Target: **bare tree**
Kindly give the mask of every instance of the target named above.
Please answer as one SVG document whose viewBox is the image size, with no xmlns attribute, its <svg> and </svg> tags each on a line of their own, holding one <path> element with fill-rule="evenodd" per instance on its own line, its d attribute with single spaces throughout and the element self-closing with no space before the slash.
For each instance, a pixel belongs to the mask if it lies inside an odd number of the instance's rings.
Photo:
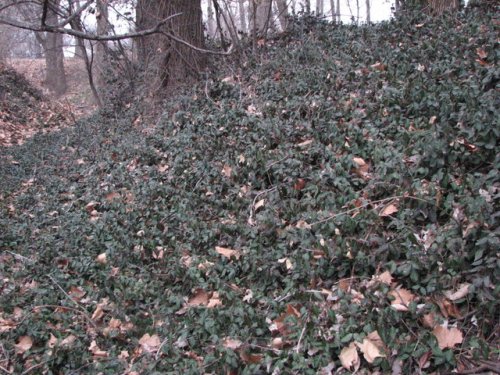
<svg viewBox="0 0 500 375">
<path fill-rule="evenodd" d="M 366 21 L 368 24 L 371 23 L 371 7 L 370 0 L 366 0 Z"/>
<path fill-rule="evenodd" d="M 216 27 L 215 24 L 215 18 L 214 13 L 212 0 L 208 0 L 207 3 L 207 32 L 208 36 L 213 37 L 215 34 Z"/>
<path fill-rule="evenodd" d="M 278 17 L 280 24 L 282 30 L 286 30 L 288 27 L 288 8 L 287 1 L 285 0 L 275 0 L 276 5 L 278 10 Z"/>
<path fill-rule="evenodd" d="M 107 41 L 97 41 L 95 49 L 95 67 L 94 71 L 96 71 L 95 80 L 99 91 L 102 91 L 105 85 L 105 72 L 107 68 L 108 52 Z M 96 9 L 97 31 L 97 35 L 107 35 L 110 29 L 108 10 L 108 3 L 104 0 L 96 0 Z"/>
<path fill-rule="evenodd" d="M 336 20 L 335 5 L 334 0 L 330 0 L 330 13 L 331 11 L 332 22 L 335 22 Z"/>
<path fill-rule="evenodd" d="M 340 0 L 337 0 L 336 6 L 337 22 L 338 23 L 340 24 L 341 22 L 340 4 Z"/>
<path fill-rule="evenodd" d="M 316 0 L 316 15 L 320 16 L 323 15 L 324 9 L 324 4 L 323 0 Z"/>
<path fill-rule="evenodd" d="M 245 1 L 243 0 L 238 0 L 239 16 L 240 28 L 243 33 L 247 32 L 247 24 L 246 20 Z"/>
</svg>

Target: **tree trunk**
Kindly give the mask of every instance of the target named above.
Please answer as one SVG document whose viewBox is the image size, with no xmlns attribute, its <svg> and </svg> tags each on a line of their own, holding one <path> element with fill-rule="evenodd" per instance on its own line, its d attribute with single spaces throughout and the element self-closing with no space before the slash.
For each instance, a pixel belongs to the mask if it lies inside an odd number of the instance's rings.
<svg viewBox="0 0 500 375">
<path fill-rule="evenodd" d="M 366 0 L 366 21 L 368 24 L 371 23 L 371 7 L 370 0 Z"/>
<path fill-rule="evenodd" d="M 287 1 L 285 0 L 275 0 L 276 5 L 278 9 L 278 17 L 281 27 L 283 31 L 287 29 L 288 27 L 288 12 Z"/>
<path fill-rule="evenodd" d="M 105 85 L 105 79 L 106 75 L 107 63 L 108 48 L 107 44 L 104 40 L 103 42 L 97 42 L 95 50 L 95 69 L 92 70 L 95 72 L 95 82 L 99 92 L 102 94 L 102 91 Z M 99 35 L 105 35 L 109 33 L 108 6 L 106 0 L 96 0 L 96 7 L 97 33 Z"/>
<path fill-rule="evenodd" d="M 150 87 L 150 96 L 156 96 L 171 93 L 172 89 L 193 81 L 197 78 L 204 65 L 205 59 L 203 54 L 190 47 L 175 41 L 161 34 L 156 34 L 139 39 L 138 47 L 138 57 L 146 72 L 152 75 L 147 77 Z M 137 8 L 137 23 L 140 30 L 154 27 L 161 21 L 171 16 L 176 15 L 164 25 L 163 29 L 195 47 L 204 48 L 204 42 L 201 5 L 201 0 L 138 0 Z"/>
<path fill-rule="evenodd" d="M 304 0 L 305 12 L 307 13 L 311 13 L 311 5 L 310 0 Z"/>
<path fill-rule="evenodd" d="M 324 5 L 323 0 L 316 0 L 316 15 L 319 16 L 323 15 L 324 7 Z"/>
<path fill-rule="evenodd" d="M 45 83 L 49 89 L 56 95 L 59 96 L 65 93 L 67 89 L 67 85 L 64 67 L 63 38 L 63 35 L 58 33 L 47 33 L 43 46 L 45 55 L 46 69 Z M 58 21 L 58 17 L 54 9 L 58 9 L 60 0 L 54 0 L 49 2 L 49 5 L 47 13 L 46 22 L 49 25 L 56 25 Z"/>
<path fill-rule="evenodd" d="M 335 22 L 336 21 L 335 4 L 334 0 L 330 0 L 330 9 L 332 20 L 332 22 Z"/>
<path fill-rule="evenodd" d="M 239 4 L 238 2 L 239 8 L 239 16 L 240 28 L 242 32 L 246 33 L 247 31 L 247 26 L 245 8 L 245 1 L 243 0 L 239 0 Z"/>
<path fill-rule="evenodd" d="M 341 22 L 340 4 L 340 0 L 337 0 L 336 6 L 337 22 L 338 23 L 340 24 Z"/>
<path fill-rule="evenodd" d="M 256 31 L 258 35 L 263 36 L 267 33 L 271 20 L 272 10 L 272 4 L 271 0 L 257 0 L 256 17 L 255 23 L 256 25 Z"/>
<path fill-rule="evenodd" d="M 426 1 L 427 9 L 427 13 L 434 15 L 440 15 L 447 11 L 454 10 L 458 10 L 460 6 L 460 1 L 458 0 L 428 0 Z"/>
<path fill-rule="evenodd" d="M 214 37 L 216 29 L 214 12 L 213 7 L 212 0 L 208 0 L 207 5 L 207 33 L 209 37 Z"/>
</svg>

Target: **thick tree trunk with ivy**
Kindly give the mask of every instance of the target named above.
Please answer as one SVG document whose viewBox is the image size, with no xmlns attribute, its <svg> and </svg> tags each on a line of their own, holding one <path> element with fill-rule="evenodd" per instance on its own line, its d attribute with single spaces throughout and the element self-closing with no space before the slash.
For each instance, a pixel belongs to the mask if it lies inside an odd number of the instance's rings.
<svg viewBox="0 0 500 375">
<path fill-rule="evenodd" d="M 149 87 L 149 95 L 156 97 L 171 93 L 172 89 L 196 80 L 204 65 L 205 59 L 203 54 L 191 47 L 176 41 L 161 33 L 141 38 L 138 42 L 138 58 L 145 70 L 146 77 Z M 142 30 L 154 27 L 163 20 L 172 17 L 161 29 L 173 35 L 194 47 L 204 48 L 204 39 L 202 19 L 201 0 L 138 0 L 136 11 L 138 29 Z"/>
</svg>

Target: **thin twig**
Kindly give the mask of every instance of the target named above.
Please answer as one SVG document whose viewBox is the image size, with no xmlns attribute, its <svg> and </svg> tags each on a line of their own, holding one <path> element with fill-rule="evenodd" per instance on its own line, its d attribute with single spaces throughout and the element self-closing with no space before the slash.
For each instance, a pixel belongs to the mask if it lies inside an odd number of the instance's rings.
<svg viewBox="0 0 500 375">
<path fill-rule="evenodd" d="M 416 200 L 431 204 L 435 204 L 434 203 L 425 199 L 412 196 L 398 195 L 399 196 L 394 196 L 378 200 L 366 202 L 359 207 L 357 207 L 335 214 L 327 217 L 316 222 L 310 224 L 311 226 L 323 223 L 344 215 L 349 213 L 358 211 L 370 205 L 388 202 L 398 199 L 409 199 Z"/>
<path fill-rule="evenodd" d="M 254 219 L 255 211 L 255 207 L 254 209 L 257 200 L 259 197 L 268 193 L 275 191 L 277 188 L 275 185 L 274 187 L 267 189 L 258 193 L 254 198 L 251 206 L 250 207 L 250 215 L 248 221 L 250 223 L 252 223 Z"/>
<path fill-rule="evenodd" d="M 34 262 L 34 261 L 26 257 L 8 250 L 5 250 L 6 252 L 11 254 L 12 255 L 17 259 L 25 262 L 33 264 Z"/>
<path fill-rule="evenodd" d="M 309 315 L 308 315 L 305 320 L 304 325 L 302 330 L 297 344 L 295 350 L 297 354 L 300 352 L 301 347 L 301 343 L 307 326 L 307 324 L 309 320 Z"/>
<path fill-rule="evenodd" d="M 89 321 L 94 328 L 97 328 L 95 324 L 92 320 L 88 315 L 84 308 L 69 295 L 57 282 L 51 275 L 47 275 L 51 280 L 63 293 L 68 299 L 78 307 L 78 311 Z"/>
</svg>

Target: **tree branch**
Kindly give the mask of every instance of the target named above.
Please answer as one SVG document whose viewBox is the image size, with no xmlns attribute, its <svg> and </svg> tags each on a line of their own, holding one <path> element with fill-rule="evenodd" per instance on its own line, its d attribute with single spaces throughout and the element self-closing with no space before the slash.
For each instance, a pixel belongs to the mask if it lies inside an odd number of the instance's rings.
<svg viewBox="0 0 500 375">
<path fill-rule="evenodd" d="M 47 32 L 65 34 L 75 37 L 87 40 L 102 41 L 115 41 L 125 39 L 142 37 L 161 32 L 160 28 L 173 18 L 183 14 L 181 13 L 177 13 L 166 18 L 159 22 L 155 27 L 137 32 L 128 33 L 117 35 L 99 35 L 82 32 L 58 26 L 44 25 L 38 26 L 31 24 L 8 18 L 0 17 L 0 24 L 4 24 L 23 29 L 38 32 Z"/>
</svg>

